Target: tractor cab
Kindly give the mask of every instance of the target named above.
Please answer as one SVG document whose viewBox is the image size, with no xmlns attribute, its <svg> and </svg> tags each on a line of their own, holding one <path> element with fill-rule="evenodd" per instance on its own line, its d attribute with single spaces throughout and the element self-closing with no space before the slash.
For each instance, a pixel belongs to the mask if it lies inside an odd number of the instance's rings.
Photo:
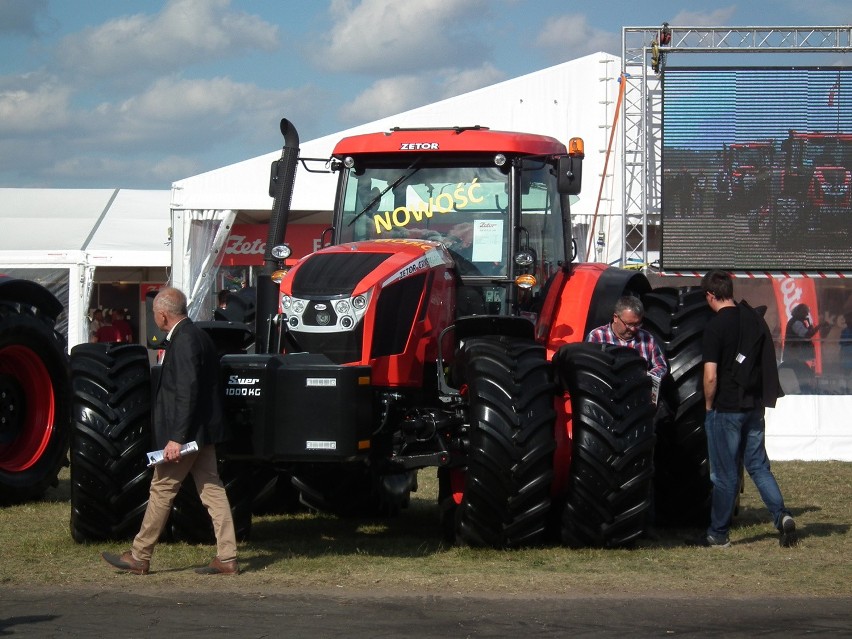
<svg viewBox="0 0 852 639">
<path fill-rule="evenodd" d="M 334 244 L 375 240 L 391 242 L 427 240 L 441 243 L 450 252 L 465 292 L 469 293 L 468 305 L 460 302 L 460 314 L 518 315 L 534 307 L 544 283 L 570 256 L 570 231 L 567 199 L 559 190 L 560 158 L 567 173 L 567 148 L 555 139 L 542 136 L 493 131 L 480 127 L 455 129 L 394 129 L 390 132 L 348 137 L 335 147 L 333 168 L 341 172 L 334 219 Z M 579 157 L 574 161 L 579 183 Z"/>
</svg>

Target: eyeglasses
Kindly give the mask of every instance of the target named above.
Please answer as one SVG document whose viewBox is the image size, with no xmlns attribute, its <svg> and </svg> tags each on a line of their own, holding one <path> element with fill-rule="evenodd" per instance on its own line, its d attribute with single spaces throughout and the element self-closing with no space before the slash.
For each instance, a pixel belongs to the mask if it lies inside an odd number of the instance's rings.
<svg viewBox="0 0 852 639">
<path fill-rule="evenodd" d="M 630 323 L 626 322 L 619 316 L 616 314 L 614 315 L 626 328 L 635 330 L 642 326 L 642 319 L 636 322 Z"/>
</svg>

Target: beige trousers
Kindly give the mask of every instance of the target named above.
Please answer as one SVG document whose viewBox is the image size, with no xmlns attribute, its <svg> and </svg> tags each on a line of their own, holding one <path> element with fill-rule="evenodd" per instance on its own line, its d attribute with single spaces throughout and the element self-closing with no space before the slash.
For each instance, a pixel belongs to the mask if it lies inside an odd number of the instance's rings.
<svg viewBox="0 0 852 639">
<path fill-rule="evenodd" d="M 208 445 L 201 448 L 198 453 L 183 456 L 178 462 L 167 462 L 155 466 L 150 489 L 149 500 L 140 530 L 132 543 L 132 554 L 138 560 L 150 560 L 155 546 L 168 520 L 172 504 L 186 476 L 191 473 L 202 503 L 207 509 L 211 517 L 217 545 L 217 556 L 222 561 L 228 561 L 236 558 L 237 548 L 235 531 L 229 501 L 222 482 L 218 474 L 215 446 Z"/>
</svg>

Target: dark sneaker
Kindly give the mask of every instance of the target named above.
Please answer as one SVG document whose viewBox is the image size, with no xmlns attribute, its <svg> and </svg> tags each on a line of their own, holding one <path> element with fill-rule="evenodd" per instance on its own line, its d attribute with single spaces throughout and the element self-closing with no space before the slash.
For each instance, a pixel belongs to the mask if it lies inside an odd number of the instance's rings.
<svg viewBox="0 0 852 639">
<path fill-rule="evenodd" d="M 789 515 L 784 515 L 782 519 L 780 530 L 780 538 L 779 542 L 781 547 L 793 547 L 797 546 L 798 540 L 795 522 L 793 518 Z"/>
<path fill-rule="evenodd" d="M 694 539 L 687 539 L 685 542 L 687 546 L 695 547 L 729 548 L 731 544 L 728 537 L 720 539 L 708 534 L 704 534 Z"/>
</svg>

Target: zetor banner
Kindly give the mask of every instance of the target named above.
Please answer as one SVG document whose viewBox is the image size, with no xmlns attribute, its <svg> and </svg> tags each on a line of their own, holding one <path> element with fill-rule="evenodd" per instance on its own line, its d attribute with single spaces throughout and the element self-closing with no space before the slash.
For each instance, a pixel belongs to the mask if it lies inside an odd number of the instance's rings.
<svg viewBox="0 0 852 639">
<path fill-rule="evenodd" d="M 800 304 L 806 304 L 810 311 L 810 315 L 815 323 L 819 322 L 819 312 L 814 280 L 810 278 L 772 277 L 779 318 L 781 318 L 782 344 L 786 336 L 786 326 L 791 316 L 792 310 Z M 815 353 L 815 373 L 822 374 L 821 347 L 821 340 L 817 339 L 814 341 Z"/>
<path fill-rule="evenodd" d="M 236 224 L 231 228 L 231 233 L 226 241 L 222 266 L 262 266 L 268 232 L 268 224 Z M 322 224 L 291 224 L 287 227 L 285 240 L 290 245 L 292 252 L 291 259 L 297 259 L 316 251 L 320 246 L 320 237 L 327 226 Z"/>
</svg>

